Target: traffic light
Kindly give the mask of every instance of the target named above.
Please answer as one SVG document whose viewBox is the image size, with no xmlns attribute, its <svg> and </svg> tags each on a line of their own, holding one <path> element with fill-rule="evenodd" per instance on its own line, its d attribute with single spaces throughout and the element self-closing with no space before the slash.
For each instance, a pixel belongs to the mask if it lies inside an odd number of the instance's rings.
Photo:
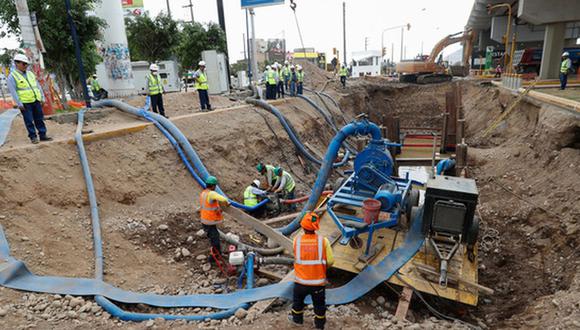
<svg viewBox="0 0 580 330">
<path fill-rule="evenodd" d="M 410 23 L 407 23 L 406 28 L 407 26 L 407 30 L 410 30 L 411 26 Z"/>
<path fill-rule="evenodd" d="M 382 50 L 382 56 L 384 57 L 386 54 L 386 47 L 383 47 Z"/>
</svg>

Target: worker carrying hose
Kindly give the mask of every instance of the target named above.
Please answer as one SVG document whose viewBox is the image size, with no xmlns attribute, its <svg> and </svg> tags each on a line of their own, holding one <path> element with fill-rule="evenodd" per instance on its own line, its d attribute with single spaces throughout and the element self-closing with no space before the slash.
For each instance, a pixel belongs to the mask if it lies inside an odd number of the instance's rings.
<svg viewBox="0 0 580 330">
<path fill-rule="evenodd" d="M 259 198 L 263 198 L 267 195 L 266 191 L 260 189 L 260 180 L 255 179 L 252 184 L 245 189 L 244 194 L 244 205 L 248 207 L 255 207 L 259 202 Z M 263 213 L 264 208 L 258 208 L 258 209 L 249 212 L 251 214 L 258 217 Z"/>
<path fill-rule="evenodd" d="M 346 86 L 346 80 L 348 75 L 348 71 L 345 65 L 346 64 L 342 64 L 340 69 L 339 71 L 340 81 L 344 89 Z"/>
<path fill-rule="evenodd" d="M 257 170 L 261 175 L 266 176 L 266 191 L 272 191 L 272 189 L 275 183 L 275 179 L 276 179 L 274 174 L 275 166 L 271 165 L 264 165 L 261 161 L 256 167 Z"/>
<path fill-rule="evenodd" d="M 207 187 L 200 194 L 200 217 L 203 228 L 206 233 L 211 245 L 212 252 L 215 254 L 221 253 L 221 249 L 219 232 L 216 226 L 224 220 L 221 207 L 226 207 L 230 205 L 228 199 L 215 191 L 218 181 L 216 177 L 212 176 L 208 176 L 205 181 Z"/>
<path fill-rule="evenodd" d="M 276 194 L 281 195 L 282 199 L 291 200 L 295 198 L 295 189 L 296 185 L 294 180 L 290 173 L 284 171 L 281 167 L 277 167 L 274 169 L 274 173 L 276 180 L 271 190 Z M 289 207 L 290 211 L 294 211 L 296 208 L 296 204 L 290 204 Z"/>
<path fill-rule="evenodd" d="M 305 215 L 300 224 L 305 233 L 296 237 L 293 243 L 294 257 L 294 270 L 295 274 L 293 294 L 293 302 L 292 309 L 289 319 L 292 323 L 300 325 L 303 324 L 304 302 L 305 298 L 310 295 L 313 303 L 315 318 L 314 320 L 316 329 L 323 329 L 326 321 L 325 314 L 326 310 L 325 297 L 325 286 L 327 282 L 326 273 L 327 267 L 331 267 L 334 262 L 332 250 L 329 240 L 316 233 L 319 228 L 320 217 L 314 212 L 310 212 Z"/>
</svg>

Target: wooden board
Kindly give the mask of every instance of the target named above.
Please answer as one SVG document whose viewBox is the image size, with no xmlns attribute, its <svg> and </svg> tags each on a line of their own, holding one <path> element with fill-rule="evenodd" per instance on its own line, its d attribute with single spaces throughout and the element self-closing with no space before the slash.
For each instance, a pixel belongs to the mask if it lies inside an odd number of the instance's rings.
<svg viewBox="0 0 580 330">
<path fill-rule="evenodd" d="M 417 270 L 414 264 L 424 264 L 439 270 L 439 262 L 433 249 L 429 244 L 424 244 L 418 253 L 406 264 L 399 270 L 401 278 L 419 291 L 433 295 L 437 295 L 452 300 L 471 305 L 477 304 L 479 294 L 477 290 L 463 284 L 450 284 L 445 288 L 441 287 L 436 279 L 426 278 L 423 273 Z M 363 242 L 363 246 L 359 249 L 353 249 L 349 245 L 333 244 L 333 250 L 335 261 L 333 267 L 353 273 L 360 273 L 356 266 L 360 255 L 364 252 L 367 237 L 367 233 L 359 235 Z M 406 232 L 383 228 L 375 231 L 372 244 L 383 243 L 385 246 L 369 264 L 375 265 L 384 259 L 384 257 L 403 243 Z M 477 283 L 477 251 L 475 251 L 476 261 L 472 263 L 468 260 L 465 248 L 460 248 L 449 264 L 449 273 L 470 282 Z M 336 232 L 337 227 L 326 212 L 321 219 L 321 227 L 319 233 L 327 237 Z M 393 276 L 387 282 L 405 287 L 405 284 Z"/>
</svg>

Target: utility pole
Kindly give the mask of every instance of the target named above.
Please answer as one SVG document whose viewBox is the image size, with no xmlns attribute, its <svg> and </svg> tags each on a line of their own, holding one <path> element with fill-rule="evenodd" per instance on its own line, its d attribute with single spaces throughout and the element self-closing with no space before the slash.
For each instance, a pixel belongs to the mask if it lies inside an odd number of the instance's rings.
<svg viewBox="0 0 580 330">
<path fill-rule="evenodd" d="M 219 24 L 224 33 L 225 39 L 226 66 L 227 78 L 228 82 L 228 86 L 231 87 L 230 76 L 229 60 L 229 56 L 227 44 L 227 36 L 224 11 L 223 0 L 217 0 L 217 4 L 218 16 Z"/>
<path fill-rule="evenodd" d="M 171 12 L 169 2 L 169 0 L 166 0 L 167 12 L 170 19 L 171 17 Z"/>
<path fill-rule="evenodd" d="M 394 63 L 394 43 L 392 43 L 391 46 L 391 63 Z"/>
<path fill-rule="evenodd" d="M 343 64 L 347 65 L 346 50 L 346 6 L 344 0 L 343 2 Z"/>
<path fill-rule="evenodd" d="M 85 102 L 87 107 L 91 109 L 91 100 L 88 91 L 85 72 L 81 54 L 80 44 L 78 39 L 76 27 L 71 14 L 71 5 L 70 0 L 65 0 L 65 5 L 67 18 L 71 32 L 71 35 L 75 49 L 75 54 L 79 71 L 79 75 L 80 81 L 83 91 Z"/>
<path fill-rule="evenodd" d="M 252 65 L 252 60 L 254 56 L 252 52 L 252 49 L 250 44 L 249 27 L 249 20 L 248 16 L 249 12 L 247 8 L 245 11 L 246 17 L 246 35 L 247 37 L 245 41 L 247 43 L 248 59 L 247 63 L 248 67 L 248 74 L 250 86 L 252 83 L 253 74 Z"/>
<path fill-rule="evenodd" d="M 254 18 L 255 16 L 255 12 L 253 8 L 250 8 L 249 12 L 250 14 L 252 34 L 251 52 L 252 62 L 251 60 L 252 66 L 252 75 L 257 83 L 258 80 L 258 74 L 257 53 L 256 45 L 255 26 Z"/>
<path fill-rule="evenodd" d="M 403 54 L 404 48 L 403 43 L 404 45 L 404 27 L 401 27 L 401 39 L 400 56 L 400 62 L 402 62 L 403 58 Z"/>
<path fill-rule="evenodd" d="M 365 37 L 365 51 L 367 51 L 368 45 L 368 37 Z"/>
<path fill-rule="evenodd" d="M 181 7 L 184 8 L 189 8 L 190 10 L 191 19 L 191 23 L 194 23 L 194 19 L 193 8 L 192 0 L 189 0 L 189 5 L 185 5 Z"/>
</svg>

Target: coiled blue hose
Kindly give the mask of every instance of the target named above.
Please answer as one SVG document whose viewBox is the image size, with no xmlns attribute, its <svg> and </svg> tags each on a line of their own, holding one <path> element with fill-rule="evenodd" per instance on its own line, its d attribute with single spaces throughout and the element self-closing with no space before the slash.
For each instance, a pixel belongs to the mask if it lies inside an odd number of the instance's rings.
<svg viewBox="0 0 580 330">
<path fill-rule="evenodd" d="M 314 210 L 323 191 L 331 170 L 332 168 L 332 161 L 336 156 L 342 144 L 347 137 L 353 135 L 371 135 L 373 141 L 382 141 L 382 138 L 380 128 L 375 124 L 365 119 L 359 121 L 353 122 L 343 127 L 334 137 L 329 146 L 322 165 L 315 182 L 309 199 L 299 215 L 289 224 L 279 229 L 280 232 L 285 235 L 289 235 L 295 231 L 300 227 L 299 223 L 304 215 L 308 212 Z"/>
</svg>

